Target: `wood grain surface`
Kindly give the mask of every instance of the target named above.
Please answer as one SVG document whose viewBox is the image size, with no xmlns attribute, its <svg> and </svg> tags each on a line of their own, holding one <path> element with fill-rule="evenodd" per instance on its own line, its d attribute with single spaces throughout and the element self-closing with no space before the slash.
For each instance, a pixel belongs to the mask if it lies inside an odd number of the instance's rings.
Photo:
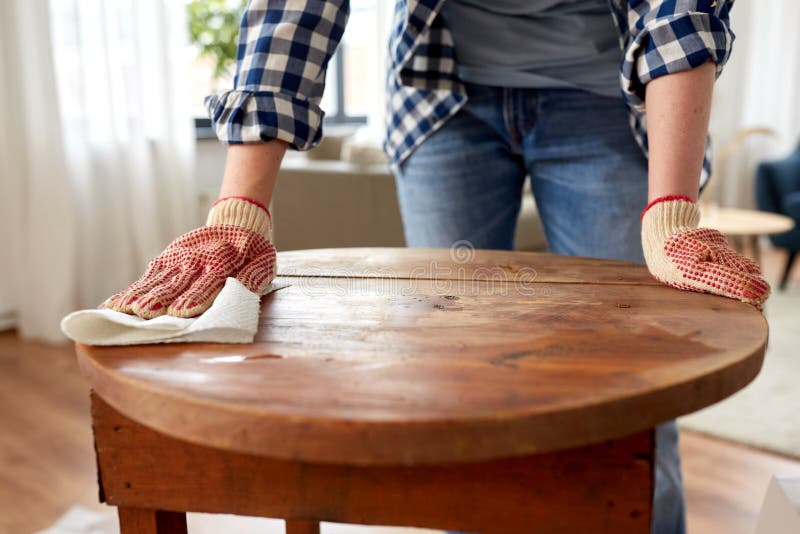
<svg viewBox="0 0 800 534">
<path fill-rule="evenodd" d="M 763 316 L 751 306 L 720 297 L 680 291 L 654 283 L 643 267 L 631 264 L 542 254 L 482 251 L 423 251 L 403 249 L 350 249 L 294 252 L 279 255 L 280 282 L 291 285 L 264 298 L 257 341 L 249 345 L 186 344 L 125 347 L 78 347 L 79 364 L 97 393 L 126 416 L 175 438 L 232 451 L 313 462 L 365 464 L 409 464 L 487 460 L 575 447 L 631 434 L 721 400 L 746 385 L 760 370 L 768 329 Z"/>
<path fill-rule="evenodd" d="M 449 249 L 397 248 L 361 248 L 305 250 L 281 252 L 279 262 L 279 275 L 310 277 L 316 276 L 333 277 L 409 278 L 435 280 L 490 280 L 522 283 L 529 282 L 540 282 L 660 285 L 642 266 L 631 263 L 590 258 L 558 256 L 542 253 L 473 249 L 468 246 Z"/>
</svg>

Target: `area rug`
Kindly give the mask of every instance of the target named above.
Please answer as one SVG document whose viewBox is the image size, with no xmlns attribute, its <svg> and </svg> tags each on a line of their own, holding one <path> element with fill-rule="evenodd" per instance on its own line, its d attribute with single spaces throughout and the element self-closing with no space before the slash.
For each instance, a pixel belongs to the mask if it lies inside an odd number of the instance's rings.
<svg viewBox="0 0 800 534">
<path fill-rule="evenodd" d="M 770 338 L 763 367 L 758 377 L 744 389 L 725 400 L 710 407 L 680 419 L 679 424 L 684 428 L 795 458 L 800 458 L 800 287 L 794 287 L 782 292 L 776 289 L 766 304 L 765 313 L 770 325 Z"/>
</svg>

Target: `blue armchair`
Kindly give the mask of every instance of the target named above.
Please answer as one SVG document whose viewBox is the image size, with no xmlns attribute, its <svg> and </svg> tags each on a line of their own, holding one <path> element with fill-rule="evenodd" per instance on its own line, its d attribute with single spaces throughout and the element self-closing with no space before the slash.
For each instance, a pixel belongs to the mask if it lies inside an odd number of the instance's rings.
<svg viewBox="0 0 800 534">
<path fill-rule="evenodd" d="M 792 266 L 800 249 L 800 145 L 788 158 L 779 161 L 763 162 L 758 167 L 755 181 L 757 206 L 760 210 L 787 215 L 794 219 L 796 225 L 794 229 L 786 233 L 769 236 L 772 243 L 775 247 L 788 249 L 789 257 L 780 282 L 780 289 L 785 289 Z"/>
</svg>

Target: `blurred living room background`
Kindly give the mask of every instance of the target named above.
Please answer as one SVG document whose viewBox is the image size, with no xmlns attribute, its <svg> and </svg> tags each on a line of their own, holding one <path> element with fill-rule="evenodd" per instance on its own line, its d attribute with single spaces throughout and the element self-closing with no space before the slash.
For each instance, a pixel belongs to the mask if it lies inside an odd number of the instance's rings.
<svg viewBox="0 0 800 534">
<path fill-rule="evenodd" d="M 0 420 L 6 438 L 0 438 L 1 476 L 0 528 L 35 508 L 21 503 L 27 499 L 46 501 L 45 511 L 30 523 L 38 529 L 52 523 L 73 504 L 92 505 L 91 446 L 80 379 L 58 323 L 71 310 L 95 306 L 139 276 L 147 262 L 179 234 L 200 225 L 220 186 L 226 150 L 215 138 L 202 103 L 207 94 L 230 87 L 235 68 L 236 36 L 244 0 L 4 0 L 0 5 L 0 254 Z M 772 329 L 765 368 L 753 384 L 727 401 L 686 418 L 681 425 L 693 435 L 714 436 L 712 444 L 688 440 L 691 451 L 685 458 L 691 523 L 697 532 L 753 532 L 770 475 L 783 471 L 800 472 L 800 357 L 800 266 L 786 268 L 800 246 L 800 104 L 800 1 L 778 0 L 765 3 L 738 0 L 731 16 L 736 38 L 733 56 L 716 86 L 711 124 L 716 159 L 712 181 L 702 197 L 704 224 L 724 231 L 736 246 L 759 259 L 775 293 L 764 309 Z M 403 246 L 404 242 L 394 183 L 382 152 L 385 64 L 394 3 L 387 0 L 351 0 L 351 16 L 342 44 L 329 67 L 323 105 L 326 137 L 318 148 L 306 153 L 287 153 L 272 207 L 277 250 L 361 246 Z M 703 501 L 693 489 L 709 484 L 702 466 L 721 459 L 745 465 L 739 472 L 713 482 L 727 504 L 725 530 L 714 519 L 715 500 Z M 527 193 L 521 213 L 516 243 L 519 250 L 546 251 L 533 197 Z M 59 453 L 44 461 L 49 477 L 36 473 L 26 485 L 10 474 L 5 465 L 25 465 L 30 442 Z M 21 386 L 58 392 L 52 399 L 9 400 Z M 32 422 L 50 420 L 65 433 L 55 439 Z M 25 405 L 26 417 L 7 410 Z"/>
</svg>

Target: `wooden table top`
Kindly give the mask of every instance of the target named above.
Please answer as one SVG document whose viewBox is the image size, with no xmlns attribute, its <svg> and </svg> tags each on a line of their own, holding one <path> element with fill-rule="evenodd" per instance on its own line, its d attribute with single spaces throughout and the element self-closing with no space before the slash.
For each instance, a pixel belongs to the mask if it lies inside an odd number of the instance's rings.
<svg viewBox="0 0 800 534">
<path fill-rule="evenodd" d="M 185 344 L 108 347 L 77 346 L 79 362 L 92 387 L 106 401 L 129 418 L 174 437 L 227 450 L 311 462 L 357 464 L 409 464 L 484 460 L 543 452 L 594 443 L 640 431 L 721 400 L 749 383 L 760 370 L 768 333 L 766 321 L 754 307 L 729 299 L 672 289 L 654 281 L 644 267 L 626 263 L 534 253 L 425 249 L 329 249 L 279 253 L 279 283 L 291 284 L 264 298 L 256 342 L 248 345 Z"/>
</svg>

